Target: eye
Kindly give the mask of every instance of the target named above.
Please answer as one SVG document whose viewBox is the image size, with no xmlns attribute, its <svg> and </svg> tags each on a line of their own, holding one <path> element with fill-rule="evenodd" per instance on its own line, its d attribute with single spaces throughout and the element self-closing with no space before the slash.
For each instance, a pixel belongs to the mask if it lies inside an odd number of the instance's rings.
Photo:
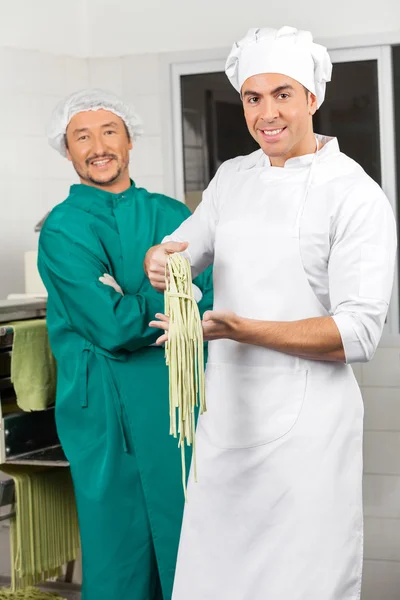
<svg viewBox="0 0 400 600">
<path fill-rule="evenodd" d="M 84 140 L 88 139 L 88 136 L 87 135 L 83 135 L 79 137 L 78 140 L 79 141 L 86 141 Z"/>
<path fill-rule="evenodd" d="M 258 101 L 258 97 L 254 96 L 255 97 L 250 97 L 249 96 L 248 103 L 252 104 L 256 104 Z"/>
<path fill-rule="evenodd" d="M 106 132 L 105 130 L 105 135 L 109 135 L 112 134 L 110 135 L 117 133 L 113 130 L 107 130 Z"/>
<path fill-rule="evenodd" d="M 290 97 L 289 94 L 285 93 L 280 93 L 282 94 L 279 94 L 278 98 L 279 96 L 279 98 L 284 100 L 289 98 Z"/>
</svg>

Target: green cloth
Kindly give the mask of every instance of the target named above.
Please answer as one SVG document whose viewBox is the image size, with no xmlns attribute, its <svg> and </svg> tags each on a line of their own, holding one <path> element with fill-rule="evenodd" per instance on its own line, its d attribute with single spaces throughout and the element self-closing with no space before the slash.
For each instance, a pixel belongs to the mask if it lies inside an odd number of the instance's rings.
<svg viewBox="0 0 400 600">
<path fill-rule="evenodd" d="M 4 464 L 1 469 L 13 478 L 15 485 L 15 509 L 16 515 L 11 521 L 10 535 L 11 539 L 11 559 L 12 591 L 21 590 L 46 580 L 60 575 L 61 566 L 76 559 L 80 545 L 79 532 L 73 487 L 69 469 L 61 467 L 53 468 Z"/>
<path fill-rule="evenodd" d="M 163 349 L 149 346 L 155 342 L 160 333 L 147 326 L 157 312 L 163 312 L 165 298 L 151 287 L 143 271 L 143 261 L 147 250 L 173 232 L 191 213 L 184 204 L 160 194 L 152 194 L 133 185 L 122 194 L 114 194 L 86 185 L 72 185 L 69 198 L 52 211 L 45 223 L 40 236 L 38 266 L 48 292 L 47 319 L 51 346 L 57 360 L 57 377 L 56 419 L 59 436 L 70 465 L 75 488 L 82 544 L 83 578 L 82 600 L 171 600 L 172 590 L 184 503 L 181 481 L 181 462 L 176 440 L 169 435 L 169 396 L 168 374 Z M 201 313 L 213 307 L 211 274 L 209 270 L 194 281 L 204 293 L 199 306 Z M 105 273 L 112 275 L 124 291 L 124 297 L 97 279 Z"/>
<path fill-rule="evenodd" d="M 55 402 L 56 378 L 56 363 L 50 348 L 46 323 L 45 319 L 38 319 L 13 322 L 8 325 L 14 329 L 14 338 L 11 359 L 11 379 L 16 393 L 18 406 L 25 411 L 37 411 L 44 410 Z"/>
<path fill-rule="evenodd" d="M 0 600 L 66 600 L 55 594 L 44 592 L 36 588 L 29 587 L 25 589 L 14 592 L 10 589 L 4 588 L 0 588 Z"/>
</svg>

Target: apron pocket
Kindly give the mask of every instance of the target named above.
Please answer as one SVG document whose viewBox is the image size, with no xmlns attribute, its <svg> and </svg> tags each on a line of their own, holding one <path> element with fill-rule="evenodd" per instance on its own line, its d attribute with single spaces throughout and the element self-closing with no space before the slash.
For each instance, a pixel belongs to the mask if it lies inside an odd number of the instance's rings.
<svg viewBox="0 0 400 600">
<path fill-rule="evenodd" d="M 267 444 L 285 436 L 294 426 L 301 412 L 307 387 L 307 370 L 294 371 L 287 369 L 256 367 L 219 363 L 208 363 L 206 371 L 206 392 L 207 412 L 200 418 L 199 427 L 213 445 L 225 449 L 248 448 Z"/>
</svg>

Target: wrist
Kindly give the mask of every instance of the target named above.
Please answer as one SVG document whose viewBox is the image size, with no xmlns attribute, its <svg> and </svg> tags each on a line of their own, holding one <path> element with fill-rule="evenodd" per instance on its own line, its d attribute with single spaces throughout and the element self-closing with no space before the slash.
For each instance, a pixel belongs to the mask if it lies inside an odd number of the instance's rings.
<svg viewBox="0 0 400 600">
<path fill-rule="evenodd" d="M 233 324 L 233 332 L 232 339 L 237 342 L 245 343 L 248 335 L 248 331 L 250 326 L 250 319 L 245 318 L 243 317 L 237 316 Z"/>
</svg>

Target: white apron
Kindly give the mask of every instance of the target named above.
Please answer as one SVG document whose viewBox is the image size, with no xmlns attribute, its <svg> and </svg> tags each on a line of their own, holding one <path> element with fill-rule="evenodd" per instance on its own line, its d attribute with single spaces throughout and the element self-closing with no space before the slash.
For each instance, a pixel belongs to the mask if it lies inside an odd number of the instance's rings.
<svg viewBox="0 0 400 600">
<path fill-rule="evenodd" d="M 362 446 L 363 410 L 360 392 L 350 365 L 308 360 L 259 347 L 223 340 L 211 342 L 206 377 L 208 410 L 199 420 L 196 439 L 198 483 L 190 479 L 172 600 L 359 600 L 362 568 Z M 215 288 L 215 309 L 230 309 L 244 317 L 275 321 L 289 321 L 328 315 L 308 283 L 301 259 L 299 241 L 301 217 L 313 170 L 303 164 L 300 168 L 270 168 L 260 172 L 239 174 L 234 196 L 227 200 L 216 231 L 214 272 Z M 265 196 L 260 197 L 260 177 L 265 185 Z M 259 195 L 252 195 L 252 185 Z"/>
</svg>

